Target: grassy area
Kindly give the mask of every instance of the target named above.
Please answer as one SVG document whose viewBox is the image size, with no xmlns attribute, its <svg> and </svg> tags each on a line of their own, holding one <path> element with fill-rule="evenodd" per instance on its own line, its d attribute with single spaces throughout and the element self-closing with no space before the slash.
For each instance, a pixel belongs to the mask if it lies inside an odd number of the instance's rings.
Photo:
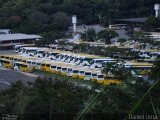
<svg viewBox="0 0 160 120">
<path fill-rule="evenodd" d="M 93 85 L 93 82 L 84 80 L 78 78 L 74 78 L 66 76 L 55 74 L 49 72 L 38 70 L 34 70 L 33 73 L 38 75 L 51 76 L 53 78 L 58 78 L 63 80 L 67 80 L 80 84 Z"/>
</svg>

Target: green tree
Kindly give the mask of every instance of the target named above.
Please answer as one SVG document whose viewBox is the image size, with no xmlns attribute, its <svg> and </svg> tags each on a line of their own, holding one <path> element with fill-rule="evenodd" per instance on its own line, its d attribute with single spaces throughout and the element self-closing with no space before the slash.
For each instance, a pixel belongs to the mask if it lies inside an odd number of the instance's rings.
<svg viewBox="0 0 160 120">
<path fill-rule="evenodd" d="M 86 30 L 88 31 L 84 31 L 86 32 L 82 34 L 82 39 L 84 39 L 86 41 L 90 42 L 94 42 L 96 38 L 96 33 L 95 29 L 91 28 L 91 29 Z"/>
<path fill-rule="evenodd" d="M 57 39 L 61 39 L 60 38 L 64 37 L 64 32 L 51 31 L 49 32 L 45 32 L 41 34 L 43 38 L 38 41 L 36 41 L 36 46 L 43 46 L 53 43 L 51 44 L 55 43 L 56 38 Z"/>
<path fill-rule="evenodd" d="M 130 70 L 125 68 L 122 62 L 121 64 L 119 63 L 106 63 L 106 64 L 103 70 L 101 71 L 107 76 L 111 76 L 118 77 L 122 80 L 124 81 L 128 79 L 127 78 L 131 77 L 132 75 L 131 76 L 131 71 Z"/>
<path fill-rule="evenodd" d="M 118 33 L 113 30 L 103 30 L 99 32 L 98 35 L 99 40 L 100 39 L 104 39 L 104 40 L 106 44 L 110 44 L 111 43 L 111 39 L 112 39 L 119 36 Z"/>
<path fill-rule="evenodd" d="M 148 33 L 146 33 L 142 31 L 134 31 L 132 36 L 132 40 L 133 39 L 136 41 L 145 43 L 149 43 L 153 44 L 154 41 L 152 40 Z"/>
<path fill-rule="evenodd" d="M 68 29 L 68 28 L 71 24 L 71 19 L 66 13 L 62 12 L 56 12 L 58 13 L 54 13 L 51 18 L 52 18 L 51 22 L 51 26 L 50 26 L 53 31 L 63 31 Z"/>
<path fill-rule="evenodd" d="M 120 38 L 119 37 L 118 42 L 120 42 L 121 44 L 127 41 L 125 38 Z"/>
<path fill-rule="evenodd" d="M 152 16 L 148 18 L 144 25 L 145 30 L 148 31 L 155 31 L 155 29 L 160 27 L 160 18 L 157 18 L 153 16 Z"/>
<path fill-rule="evenodd" d="M 159 75 L 160 67 L 160 60 L 158 60 L 153 64 L 153 68 L 151 70 L 151 75 L 150 75 L 152 79 L 156 80 L 160 80 L 160 73 Z"/>
</svg>

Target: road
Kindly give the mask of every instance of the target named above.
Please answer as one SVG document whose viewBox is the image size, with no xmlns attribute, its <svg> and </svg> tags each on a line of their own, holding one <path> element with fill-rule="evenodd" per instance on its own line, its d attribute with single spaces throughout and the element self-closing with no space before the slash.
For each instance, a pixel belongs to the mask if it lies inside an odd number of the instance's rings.
<svg viewBox="0 0 160 120">
<path fill-rule="evenodd" d="M 31 82 L 35 80 L 37 80 L 35 79 L 39 76 L 28 73 L 25 73 L 9 69 L 3 68 L 0 67 L 0 90 L 3 90 L 9 88 L 11 84 L 16 82 L 18 80 L 22 81 L 25 85 L 27 82 Z"/>
</svg>

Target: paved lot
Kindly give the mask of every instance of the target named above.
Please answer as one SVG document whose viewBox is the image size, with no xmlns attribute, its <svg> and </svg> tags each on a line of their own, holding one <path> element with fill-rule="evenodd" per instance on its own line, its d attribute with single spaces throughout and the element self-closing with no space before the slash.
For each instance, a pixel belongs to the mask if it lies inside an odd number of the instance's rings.
<svg viewBox="0 0 160 120">
<path fill-rule="evenodd" d="M 8 69 L 2 68 L 0 66 L 0 90 L 6 89 L 10 87 L 11 84 L 17 82 L 15 81 L 19 80 L 26 84 L 28 82 L 34 81 L 38 76 L 32 74 L 26 73 L 24 73 Z"/>
<path fill-rule="evenodd" d="M 14 54 L 17 53 L 13 50 L 0 50 L 0 55 L 3 54 Z"/>
</svg>

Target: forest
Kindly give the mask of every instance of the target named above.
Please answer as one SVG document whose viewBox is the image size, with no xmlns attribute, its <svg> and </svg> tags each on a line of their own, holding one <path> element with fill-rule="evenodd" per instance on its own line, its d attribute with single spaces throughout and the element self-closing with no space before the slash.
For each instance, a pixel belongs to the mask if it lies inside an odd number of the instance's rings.
<svg viewBox="0 0 160 120">
<path fill-rule="evenodd" d="M 95 24 L 99 23 L 99 18 L 103 19 L 102 20 L 102 22 L 106 23 L 106 21 L 110 19 L 138 17 L 147 17 L 153 15 L 154 13 L 153 7 L 155 2 L 156 3 L 160 1 L 156 0 L 158 1 L 148 0 L 137 0 L 139 1 L 131 0 L 78 0 L 24 0 L 1 0 L 0 3 L 0 27 L 3 28 L 8 28 L 12 29 L 13 32 L 19 32 L 41 34 L 44 36 L 46 35 L 43 33 L 49 33 L 49 35 L 54 34 L 53 36 L 56 38 L 62 35 L 68 28 L 71 24 L 71 15 L 76 14 L 78 18 L 78 24 Z M 62 34 L 56 34 L 57 32 L 62 33 Z"/>
</svg>

